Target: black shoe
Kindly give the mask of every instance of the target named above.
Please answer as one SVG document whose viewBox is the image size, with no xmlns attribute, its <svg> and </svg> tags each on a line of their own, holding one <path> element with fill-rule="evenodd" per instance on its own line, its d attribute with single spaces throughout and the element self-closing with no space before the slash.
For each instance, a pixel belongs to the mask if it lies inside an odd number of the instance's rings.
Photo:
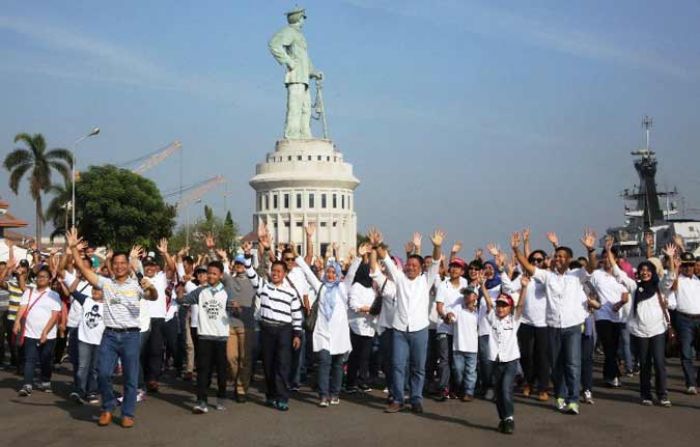
<svg viewBox="0 0 700 447">
<path fill-rule="evenodd" d="M 363 392 L 368 392 L 372 391 L 372 388 L 369 386 L 365 384 L 359 385 L 359 390 Z"/>
<path fill-rule="evenodd" d="M 498 425 L 498 427 L 497 429 L 499 433 L 504 433 L 504 429 L 505 421 L 503 420 L 501 420 Z"/>
<path fill-rule="evenodd" d="M 358 388 L 355 386 L 350 386 L 345 388 L 345 393 L 349 394 L 353 394 L 358 392 Z"/>
<path fill-rule="evenodd" d="M 503 422 L 503 429 L 502 433 L 507 434 L 513 434 L 515 426 L 514 425 L 514 420 L 512 419 L 508 419 L 504 421 Z"/>
<path fill-rule="evenodd" d="M 412 404 L 411 409 L 412 412 L 417 414 L 421 414 L 424 412 L 423 407 L 421 403 L 414 403 L 416 404 Z"/>
<path fill-rule="evenodd" d="M 242 404 L 247 402 L 247 396 L 244 394 L 237 394 L 235 398 L 236 402 Z"/>
</svg>

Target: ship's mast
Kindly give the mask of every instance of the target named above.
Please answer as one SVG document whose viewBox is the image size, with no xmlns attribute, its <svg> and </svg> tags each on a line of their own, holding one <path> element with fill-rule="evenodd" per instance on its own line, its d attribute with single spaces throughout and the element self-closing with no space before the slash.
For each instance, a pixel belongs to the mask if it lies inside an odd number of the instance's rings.
<svg viewBox="0 0 700 447">
<path fill-rule="evenodd" d="M 645 146 L 646 152 L 650 152 L 650 133 L 653 122 L 652 118 L 647 115 L 644 115 L 642 122 L 642 126 L 644 127 L 645 131 L 646 138 L 646 142 Z"/>
</svg>

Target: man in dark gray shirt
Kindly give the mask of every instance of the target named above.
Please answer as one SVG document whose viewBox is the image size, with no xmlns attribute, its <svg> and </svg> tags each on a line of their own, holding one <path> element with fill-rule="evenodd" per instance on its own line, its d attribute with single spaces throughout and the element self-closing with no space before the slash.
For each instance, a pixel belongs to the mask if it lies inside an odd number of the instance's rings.
<svg viewBox="0 0 700 447">
<path fill-rule="evenodd" d="M 233 311 L 230 315 L 230 330 L 227 345 L 227 356 L 232 380 L 235 384 L 236 400 L 240 403 L 246 402 L 246 395 L 252 374 L 254 362 L 253 356 L 255 340 L 255 334 L 254 301 L 256 293 L 246 275 L 243 255 L 237 255 L 234 260 L 234 269 L 231 275 L 225 275 L 223 281 L 226 287 L 234 292 Z"/>
</svg>

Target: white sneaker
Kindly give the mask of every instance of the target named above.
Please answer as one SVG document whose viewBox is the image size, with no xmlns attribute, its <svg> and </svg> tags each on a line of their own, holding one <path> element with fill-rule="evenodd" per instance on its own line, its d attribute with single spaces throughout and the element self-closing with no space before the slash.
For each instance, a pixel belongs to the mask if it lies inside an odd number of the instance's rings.
<svg viewBox="0 0 700 447">
<path fill-rule="evenodd" d="M 594 401 L 592 397 L 592 392 L 589 390 L 585 390 L 583 394 L 584 394 L 584 400 L 583 398 L 584 403 L 586 403 L 592 405 L 594 404 Z"/>
<path fill-rule="evenodd" d="M 643 399 L 641 404 L 644 406 L 651 406 L 653 405 L 653 401 L 650 399 Z"/>
<path fill-rule="evenodd" d="M 204 414 L 208 413 L 208 407 L 206 403 L 202 402 L 199 402 L 193 407 L 192 412 L 195 414 Z"/>
<path fill-rule="evenodd" d="M 669 399 L 661 399 L 659 403 L 662 407 L 669 408 L 673 405 Z"/>
<path fill-rule="evenodd" d="M 217 403 L 215 407 L 217 411 L 225 411 L 226 409 L 225 405 L 224 407 L 224 403 L 223 399 L 217 399 Z"/>
<path fill-rule="evenodd" d="M 138 403 L 144 401 L 146 398 L 146 391 L 144 390 L 140 390 L 140 388 L 137 392 L 136 402 Z"/>
<path fill-rule="evenodd" d="M 692 395 L 696 395 L 697 393 L 696 387 L 692 386 L 691 386 L 686 389 L 686 394 Z"/>
<path fill-rule="evenodd" d="M 330 405 L 339 405 L 340 403 L 340 401 L 339 397 L 335 396 L 337 397 L 332 397 L 330 401 Z"/>
<path fill-rule="evenodd" d="M 30 385 L 25 385 L 18 391 L 18 395 L 22 397 L 26 397 L 31 395 L 32 393 L 32 386 Z"/>
</svg>

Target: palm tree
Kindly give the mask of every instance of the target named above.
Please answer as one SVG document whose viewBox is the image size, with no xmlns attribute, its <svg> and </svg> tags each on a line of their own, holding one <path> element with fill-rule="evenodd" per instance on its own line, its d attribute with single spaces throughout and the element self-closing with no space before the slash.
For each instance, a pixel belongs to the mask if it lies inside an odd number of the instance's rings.
<svg viewBox="0 0 700 447">
<path fill-rule="evenodd" d="M 69 228 L 68 222 L 70 214 L 70 203 L 72 199 L 72 185 L 69 179 L 60 184 L 54 184 L 49 187 L 48 192 L 54 195 L 48 205 L 44 214 L 44 220 L 53 222 L 54 230 L 50 236 L 51 240 L 60 235 L 63 235 Z"/>
<path fill-rule="evenodd" d="M 42 194 L 48 191 L 52 184 L 51 179 L 52 171 L 57 171 L 67 182 L 70 178 L 72 155 L 69 150 L 61 148 L 46 150 L 46 143 L 44 137 L 40 134 L 18 133 L 14 139 L 14 143 L 23 142 L 28 148 L 17 148 L 10 152 L 5 158 L 3 165 L 10 173 L 9 184 L 12 191 L 17 195 L 21 179 L 28 173 L 29 189 L 31 196 L 35 203 L 36 233 L 37 248 L 40 246 L 42 225 L 44 221 L 42 210 Z"/>
</svg>

